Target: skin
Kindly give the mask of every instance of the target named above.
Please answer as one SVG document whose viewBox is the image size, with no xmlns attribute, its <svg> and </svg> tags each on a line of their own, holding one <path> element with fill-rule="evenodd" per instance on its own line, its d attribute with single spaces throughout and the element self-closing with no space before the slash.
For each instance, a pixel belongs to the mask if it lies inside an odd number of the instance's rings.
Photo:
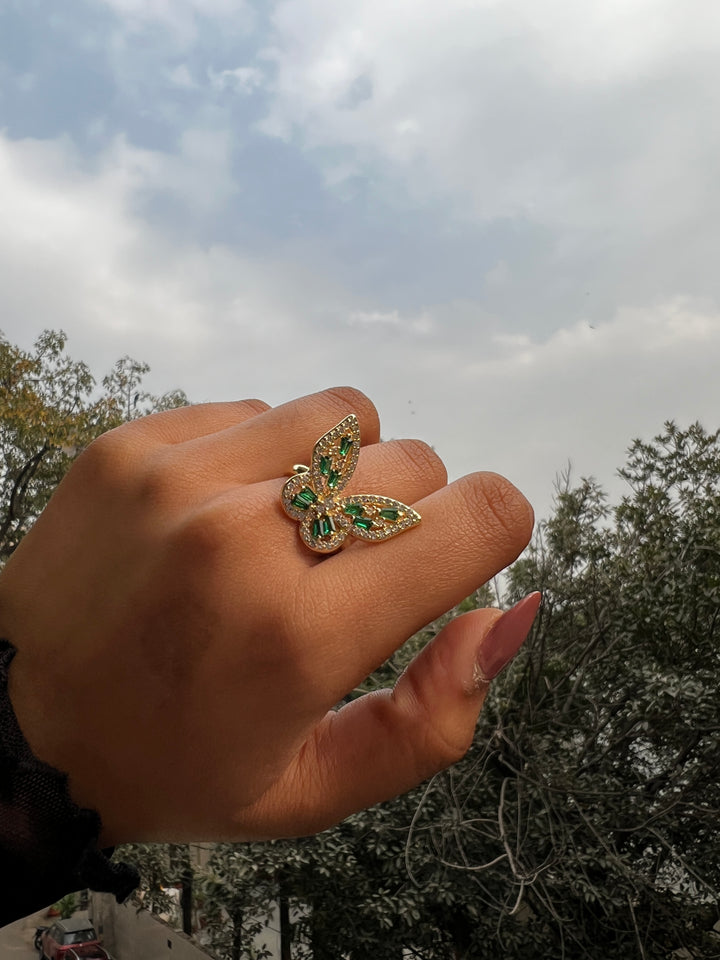
<svg viewBox="0 0 720 960">
<path fill-rule="evenodd" d="M 408 668 L 393 690 L 364 697 L 336 712 L 332 708 L 413 633 L 459 601 L 515 559 L 529 541 L 533 522 L 531 507 L 517 489 L 496 474 L 476 473 L 448 485 L 444 464 L 426 444 L 411 440 L 381 443 L 377 412 L 366 396 L 349 388 L 334 388 L 272 409 L 260 401 L 197 405 L 132 422 L 101 437 L 81 455 L 0 576 L 0 631 L 18 650 L 10 671 L 10 694 L 19 723 L 35 755 L 68 774 L 72 799 L 101 813 L 104 846 L 126 841 L 256 839 L 314 833 L 375 802 L 395 796 L 460 758 L 469 746 L 488 685 L 472 681 L 476 657 L 499 610 L 477 610 L 450 623 Z M 347 491 L 379 493 L 415 506 L 423 518 L 419 526 L 379 545 L 353 541 L 329 558 L 313 553 L 299 540 L 298 525 L 281 510 L 280 494 L 290 464 L 307 461 L 317 439 L 351 412 L 358 416 L 363 440 L 359 463 Z"/>
</svg>

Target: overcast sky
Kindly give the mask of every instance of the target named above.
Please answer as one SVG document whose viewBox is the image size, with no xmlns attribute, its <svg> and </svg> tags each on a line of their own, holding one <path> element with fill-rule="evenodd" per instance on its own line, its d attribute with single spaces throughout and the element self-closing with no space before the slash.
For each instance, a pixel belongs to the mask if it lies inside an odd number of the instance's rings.
<svg viewBox="0 0 720 960">
<path fill-rule="evenodd" d="M 345 381 L 366 390 L 380 407 L 384 437 L 416 435 L 435 445 L 454 476 L 482 467 L 508 475 L 546 514 L 555 476 L 570 459 L 576 475 L 594 474 L 608 487 L 632 437 L 655 435 L 667 418 L 720 427 L 720 4 L 701 0 L 401 0 L 106 0 L 0 0 L 0 327 L 9 339 L 27 346 L 43 328 L 63 328 L 73 356 L 88 361 L 99 377 L 124 353 L 152 364 L 152 389 L 184 388 L 193 401 L 258 396 L 273 403 Z"/>
</svg>

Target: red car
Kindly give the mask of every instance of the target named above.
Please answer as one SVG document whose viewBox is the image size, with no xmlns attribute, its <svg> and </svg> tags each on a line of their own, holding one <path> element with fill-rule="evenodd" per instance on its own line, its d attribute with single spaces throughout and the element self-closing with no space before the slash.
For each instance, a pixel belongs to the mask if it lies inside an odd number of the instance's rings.
<svg viewBox="0 0 720 960">
<path fill-rule="evenodd" d="M 100 944 L 96 931 L 88 921 L 83 919 L 56 920 L 53 925 L 40 933 L 38 946 L 41 960 L 88 960 L 113 960 Z"/>
</svg>

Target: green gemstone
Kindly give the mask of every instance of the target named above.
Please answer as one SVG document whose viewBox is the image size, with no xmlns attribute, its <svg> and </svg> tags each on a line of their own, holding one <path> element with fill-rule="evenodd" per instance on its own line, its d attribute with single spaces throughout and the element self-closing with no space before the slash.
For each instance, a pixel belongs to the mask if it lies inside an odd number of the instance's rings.
<svg viewBox="0 0 720 960">
<path fill-rule="evenodd" d="M 353 525 L 362 529 L 367 530 L 371 529 L 373 525 L 373 521 L 367 518 L 357 517 L 353 520 Z"/>
<path fill-rule="evenodd" d="M 325 515 L 320 518 L 320 527 L 322 536 L 328 536 L 335 532 L 336 527 L 332 518 L 326 515 Z"/>
<path fill-rule="evenodd" d="M 293 499 L 291 502 L 297 508 L 304 510 L 317 501 L 317 497 L 311 489 L 306 487 L 301 490 Z"/>
<path fill-rule="evenodd" d="M 321 534 L 321 528 L 319 519 L 316 518 L 313 522 L 312 529 L 312 534 L 314 538 L 318 538 Z"/>
<path fill-rule="evenodd" d="M 328 481 L 328 487 L 333 490 L 337 485 L 340 478 L 340 473 L 332 469 L 329 474 Z"/>
<path fill-rule="evenodd" d="M 353 445 L 353 441 L 347 437 L 342 437 L 340 444 L 340 455 L 344 457 L 349 452 Z"/>
<path fill-rule="evenodd" d="M 380 517 L 387 520 L 396 521 L 398 518 L 398 510 L 394 508 L 384 508 L 379 511 Z"/>
<path fill-rule="evenodd" d="M 348 504 L 344 509 L 344 513 L 351 516 L 357 517 L 362 516 L 364 512 L 364 508 L 359 504 Z"/>
<path fill-rule="evenodd" d="M 330 471 L 331 465 L 331 458 L 324 456 L 320 460 L 320 472 L 324 475 L 328 475 Z"/>
</svg>

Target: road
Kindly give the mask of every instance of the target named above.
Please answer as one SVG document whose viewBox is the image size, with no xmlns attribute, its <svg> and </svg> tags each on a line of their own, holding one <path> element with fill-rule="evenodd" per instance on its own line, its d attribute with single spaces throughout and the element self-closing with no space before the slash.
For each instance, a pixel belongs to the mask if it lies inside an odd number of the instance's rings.
<svg viewBox="0 0 720 960">
<path fill-rule="evenodd" d="M 45 917 L 44 913 L 39 913 L 0 929 L 0 960 L 38 960 L 38 952 L 33 949 L 33 940 L 36 927 L 42 925 L 49 925 L 50 921 Z"/>
</svg>

